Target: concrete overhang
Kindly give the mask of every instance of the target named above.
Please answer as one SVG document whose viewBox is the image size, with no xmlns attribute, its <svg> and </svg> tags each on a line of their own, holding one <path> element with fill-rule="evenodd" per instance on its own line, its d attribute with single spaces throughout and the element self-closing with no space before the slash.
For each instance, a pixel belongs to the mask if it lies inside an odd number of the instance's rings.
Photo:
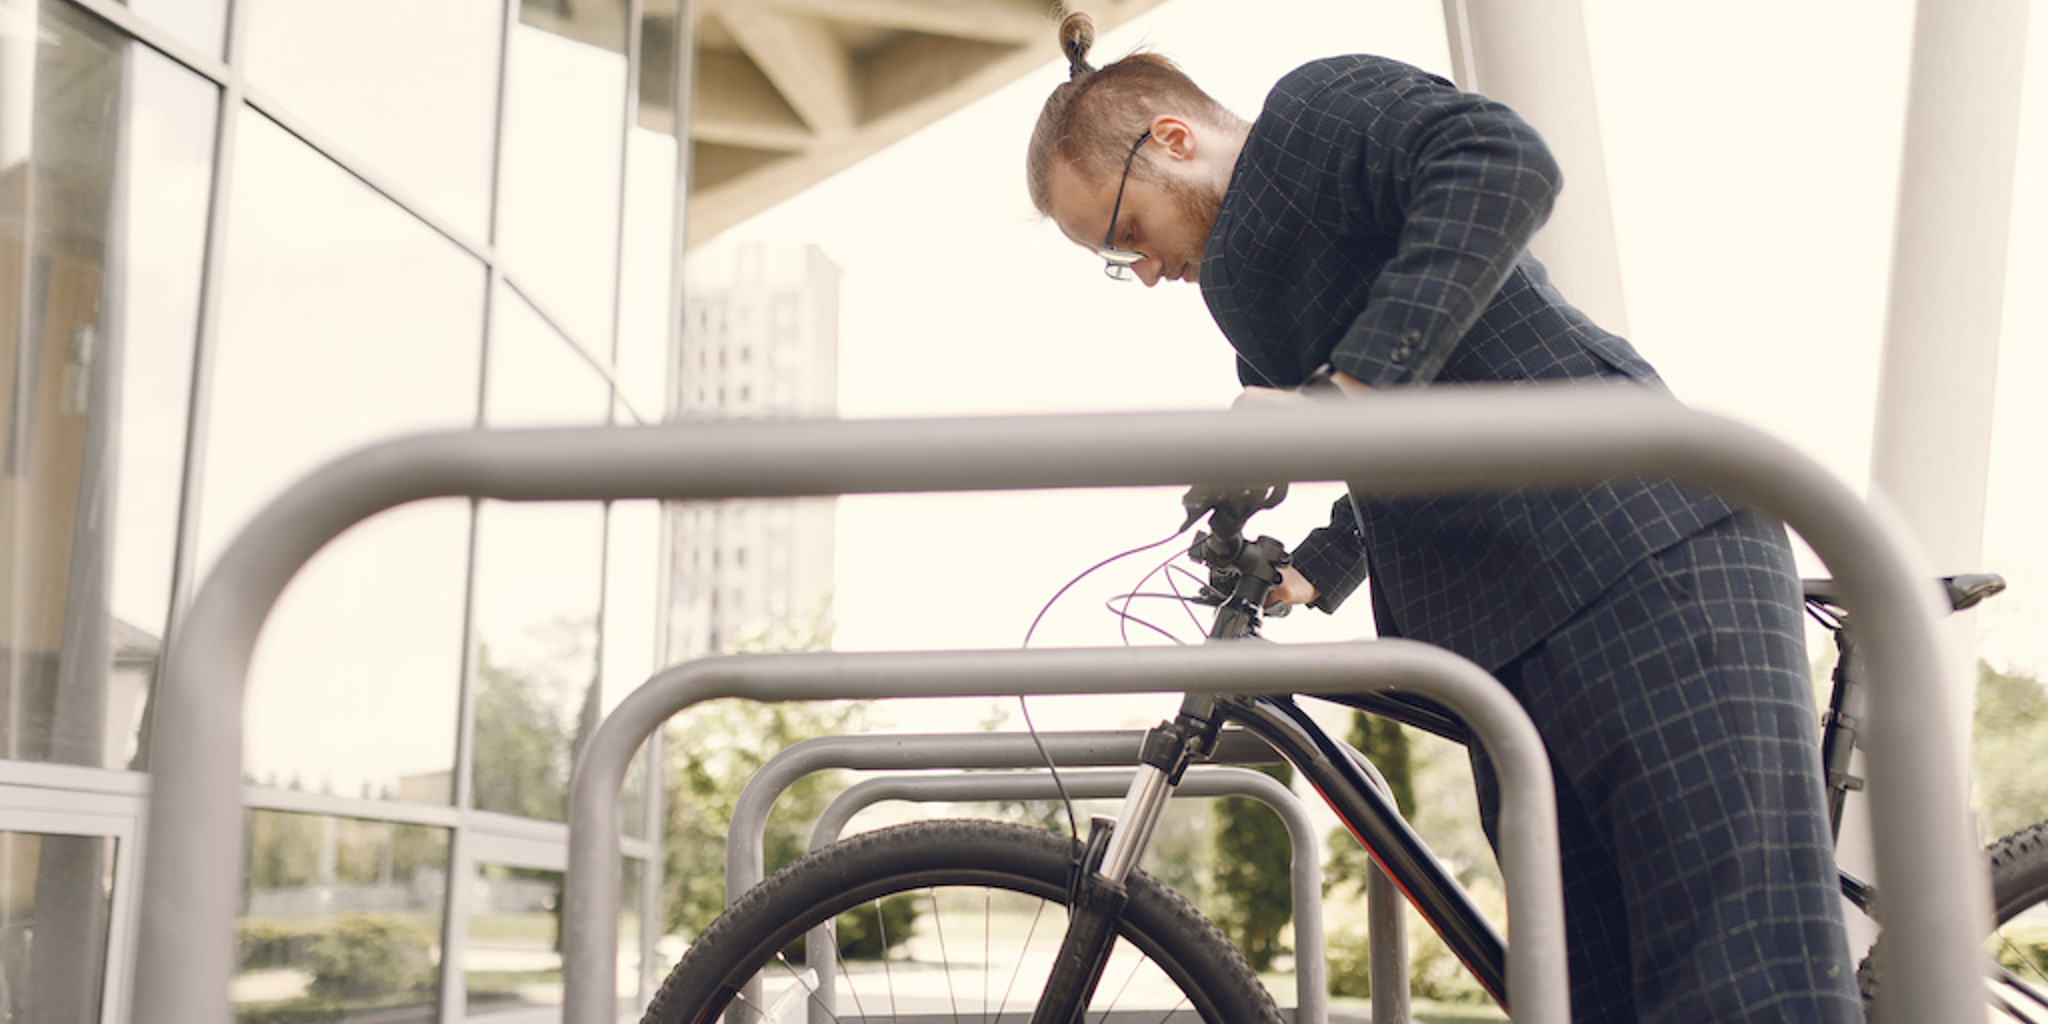
<svg viewBox="0 0 2048 1024">
<path fill-rule="evenodd" d="M 672 43 L 678 9 L 692 11 L 693 86 L 688 131 L 693 159 L 687 244 L 696 245 L 1058 57 L 1054 5 L 1046 0 L 645 0 L 640 121 L 650 128 L 674 131 Z M 1105 33 L 1162 0 L 1094 0 L 1085 7 Z M 566 23 L 554 29 L 575 36 L 579 8 L 616 9 L 602 0 L 557 0 Z"/>
</svg>

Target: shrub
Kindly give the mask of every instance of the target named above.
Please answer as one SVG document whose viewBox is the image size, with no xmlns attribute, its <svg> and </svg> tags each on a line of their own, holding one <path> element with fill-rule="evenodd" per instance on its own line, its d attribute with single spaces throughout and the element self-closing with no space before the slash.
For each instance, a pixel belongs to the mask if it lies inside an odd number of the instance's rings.
<svg viewBox="0 0 2048 1024">
<path fill-rule="evenodd" d="M 879 904 L 870 902 L 854 908 L 840 915 L 836 922 L 837 943 L 841 958 L 878 959 L 907 940 L 913 932 L 920 913 L 916 894 L 900 893 L 883 899 Z"/>
<path fill-rule="evenodd" d="M 308 951 L 303 964 L 314 977 L 309 990 L 312 995 L 340 1001 L 365 1002 L 384 1000 L 396 996 L 430 991 L 437 981 L 432 952 L 433 937 L 411 923 L 395 918 L 363 915 L 340 918 Z"/>
</svg>

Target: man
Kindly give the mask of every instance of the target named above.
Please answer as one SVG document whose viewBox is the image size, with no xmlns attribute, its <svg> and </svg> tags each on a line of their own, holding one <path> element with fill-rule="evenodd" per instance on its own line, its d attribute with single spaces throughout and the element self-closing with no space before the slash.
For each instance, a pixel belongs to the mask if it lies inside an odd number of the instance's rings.
<svg viewBox="0 0 2048 1024">
<path fill-rule="evenodd" d="M 1346 500 L 1299 546 L 1278 599 L 1334 611 L 1368 576 L 1380 631 L 1444 646 L 1493 672 L 1527 708 L 1547 743 L 1558 775 L 1574 1011 L 1576 1021 L 1854 1021 L 1861 1017 L 1835 889 L 1793 563 L 1781 529 L 1712 496 L 1659 481 L 1626 481 L 1584 489 L 1401 500 Z M 1232 116 L 1164 58 L 1140 53 L 1098 70 L 1085 61 L 1094 33 L 1085 15 L 1069 15 L 1061 32 L 1073 75 L 1047 100 L 1027 162 L 1033 201 L 1070 240 L 1100 256 L 1112 277 L 1195 282 L 1236 354 L 1247 389 L 1293 389 L 1324 378 L 1357 401 L 1384 387 L 1579 379 L 1662 385 L 1638 353 L 1570 305 L 1525 250 L 1560 188 L 1558 169 L 1537 135 L 1510 110 L 1402 63 L 1361 55 L 1314 62 L 1281 79 L 1254 123 Z M 1483 811 L 1492 832 L 1491 768 L 1475 753 Z"/>
</svg>

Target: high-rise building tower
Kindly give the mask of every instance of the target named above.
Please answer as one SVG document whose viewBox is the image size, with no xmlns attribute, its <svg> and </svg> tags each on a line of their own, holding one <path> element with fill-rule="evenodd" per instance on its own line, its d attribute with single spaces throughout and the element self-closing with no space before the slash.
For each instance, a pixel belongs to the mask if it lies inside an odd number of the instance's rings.
<svg viewBox="0 0 2048 1024">
<path fill-rule="evenodd" d="M 723 261 L 701 256 L 691 261 L 673 408 L 679 419 L 745 419 L 831 416 L 836 412 L 837 369 L 838 269 L 816 246 L 748 244 Z M 669 661 L 729 650 L 751 642 L 803 644 L 828 638 L 833 558 L 833 502 L 829 499 L 709 501 L 677 505 L 670 514 L 672 554 Z"/>
</svg>

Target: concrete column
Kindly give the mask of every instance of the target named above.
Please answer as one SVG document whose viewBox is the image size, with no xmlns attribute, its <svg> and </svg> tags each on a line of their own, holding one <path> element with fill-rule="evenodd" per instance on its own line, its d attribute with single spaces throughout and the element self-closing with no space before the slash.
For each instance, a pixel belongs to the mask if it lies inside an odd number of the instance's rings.
<svg viewBox="0 0 2048 1024">
<path fill-rule="evenodd" d="M 1950 573 L 1980 570 L 1996 365 L 1998 355 L 2027 32 L 2028 0 L 1919 0 L 1914 38 L 1888 312 L 1872 454 L 1871 497 L 1898 512 L 1938 572 Z M 1967 751 L 1975 684 L 1974 616 L 1964 613 L 1942 624 L 1959 750 Z M 1853 803 L 1839 848 L 1843 862 L 1867 872 L 1871 856 L 1866 822 Z"/>
<path fill-rule="evenodd" d="M 1627 334 L 1626 308 L 1581 0 L 1444 0 L 1448 36 L 1458 85 L 1509 105 L 1540 132 L 1563 168 L 1566 187 L 1549 220 L 1530 247 L 1573 303 L 1610 331 Z"/>
<path fill-rule="evenodd" d="M 1914 44 L 1887 323 L 1873 443 L 1871 491 L 1904 517 L 1938 571 L 1957 572 L 1979 570 L 1997 357 L 2000 337 L 2028 14 L 2027 0 L 1920 0 Z M 1958 620 L 1956 659 L 1973 666 L 1967 623 Z"/>
</svg>

